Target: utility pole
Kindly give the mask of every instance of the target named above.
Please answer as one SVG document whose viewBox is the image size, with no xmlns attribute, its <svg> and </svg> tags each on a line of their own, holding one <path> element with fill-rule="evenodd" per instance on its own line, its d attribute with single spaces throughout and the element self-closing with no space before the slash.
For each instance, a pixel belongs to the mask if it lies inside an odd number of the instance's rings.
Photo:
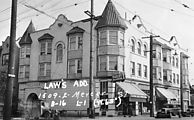
<svg viewBox="0 0 194 120">
<path fill-rule="evenodd" d="M 16 55 L 15 57 L 16 46 L 15 48 L 16 43 L 15 45 L 16 37 L 16 22 L 17 16 L 16 18 L 17 14 L 17 0 L 12 0 L 12 5 L 11 16 L 11 20 L 10 35 L 9 52 L 9 58 L 8 71 L 7 76 L 6 87 L 4 103 L 3 116 L 3 120 L 11 120 L 12 106 L 12 101 L 14 86 L 14 82 L 16 74 L 15 63 Z"/>
<path fill-rule="evenodd" d="M 94 90 L 93 85 L 93 0 L 91 0 L 91 6 L 90 21 L 90 67 L 89 71 L 90 69 L 90 73 L 89 88 L 89 118 L 93 118 L 95 117 L 95 113 L 93 103 Z M 93 91 L 93 95 L 92 97 L 92 93 Z"/>
<path fill-rule="evenodd" d="M 184 111 L 183 104 L 183 74 L 182 70 L 183 66 L 182 68 L 183 62 L 183 56 L 181 51 L 180 54 L 180 97 L 181 107 L 181 111 Z"/>
<path fill-rule="evenodd" d="M 160 36 L 155 36 L 151 35 L 148 37 L 141 37 L 144 39 L 149 38 L 150 40 L 150 51 L 149 49 L 150 55 L 150 117 L 154 117 L 154 105 L 155 107 L 154 93 L 152 92 L 154 92 L 153 77 L 153 70 L 152 72 L 153 66 L 153 57 L 152 59 L 153 53 L 153 39 L 154 37 L 158 37 Z"/>
</svg>

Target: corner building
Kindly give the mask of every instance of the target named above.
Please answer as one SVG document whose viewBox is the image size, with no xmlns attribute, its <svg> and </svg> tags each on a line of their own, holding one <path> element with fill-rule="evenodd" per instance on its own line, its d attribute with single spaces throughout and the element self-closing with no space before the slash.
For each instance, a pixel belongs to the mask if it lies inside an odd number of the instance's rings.
<svg viewBox="0 0 194 120">
<path fill-rule="evenodd" d="M 75 22 L 70 21 L 63 15 L 59 15 L 55 22 L 47 29 L 35 31 L 32 23 L 30 23 L 20 42 L 21 50 L 20 49 L 19 78 L 19 94 L 21 110 L 24 109 L 33 116 L 40 116 L 42 102 L 47 107 L 54 110 L 60 110 L 62 116 L 87 116 L 87 110 L 89 106 L 89 84 L 90 40 L 90 19 L 86 19 Z M 101 16 L 95 18 L 93 31 L 93 65 L 94 81 L 92 94 L 95 108 L 95 113 L 101 116 L 114 116 L 126 114 L 135 115 L 140 115 L 149 112 L 149 41 L 141 38 L 146 35 L 149 36 L 146 32 L 142 33 L 136 30 L 138 21 L 131 22 L 122 18 L 116 9 L 111 0 L 109 0 Z M 163 86 L 163 63 L 161 58 L 161 67 L 156 67 L 156 76 L 161 76 L 154 81 L 158 81 L 161 86 Z M 162 57 L 162 50 L 163 43 L 159 44 L 159 45 L 160 57 Z"/>
</svg>

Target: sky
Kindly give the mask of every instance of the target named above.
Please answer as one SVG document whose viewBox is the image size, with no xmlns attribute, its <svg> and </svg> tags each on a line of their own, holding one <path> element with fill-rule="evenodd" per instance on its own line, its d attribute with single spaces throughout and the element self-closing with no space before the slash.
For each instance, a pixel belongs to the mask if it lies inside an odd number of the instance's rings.
<svg viewBox="0 0 194 120">
<path fill-rule="evenodd" d="M 127 15 L 127 19 L 131 20 L 134 15 L 136 14 L 140 16 L 143 22 L 147 29 L 155 34 L 159 35 L 167 40 L 170 40 L 171 36 L 176 36 L 179 45 L 184 49 L 188 49 L 188 53 L 190 57 L 189 60 L 189 64 L 190 80 L 191 84 L 194 84 L 194 39 L 194 0 L 112 0 L 113 3 L 118 11 L 123 18 Z M 76 21 L 87 18 L 89 17 L 83 12 L 90 9 L 90 0 L 18 0 L 17 15 L 17 21 L 16 38 L 21 37 L 31 20 L 35 26 L 36 30 L 39 30 L 47 28 L 53 23 L 59 14 L 64 14 L 69 20 Z M 0 46 L 6 37 L 10 35 L 10 26 L 11 4 L 11 0 L 1 0 L 0 9 Z M 94 0 L 94 15 L 96 16 L 101 15 L 103 11 L 108 0 Z M 26 5 L 31 6 L 49 15 L 50 17 L 47 16 L 30 8 L 25 6 Z"/>
</svg>

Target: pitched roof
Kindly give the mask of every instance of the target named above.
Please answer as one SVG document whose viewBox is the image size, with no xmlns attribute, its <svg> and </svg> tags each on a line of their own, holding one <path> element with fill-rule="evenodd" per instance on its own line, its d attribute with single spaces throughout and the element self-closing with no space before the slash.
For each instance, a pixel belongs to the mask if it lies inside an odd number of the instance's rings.
<svg viewBox="0 0 194 120">
<path fill-rule="evenodd" d="M 21 38 L 19 42 L 20 45 L 25 44 L 31 44 L 32 42 L 32 38 L 31 40 L 30 33 L 31 33 L 35 31 L 34 25 L 33 25 L 32 21 L 31 21 L 26 30 Z"/>
<path fill-rule="evenodd" d="M 53 39 L 54 37 L 48 33 L 46 33 L 43 35 L 39 38 L 38 37 L 38 41 L 46 39 Z"/>
<path fill-rule="evenodd" d="M 99 18 L 99 20 L 95 28 L 98 29 L 98 28 L 110 26 L 111 27 L 120 27 L 125 29 L 127 28 L 126 24 L 125 24 L 123 19 L 121 17 L 119 13 L 116 9 L 114 5 L 111 0 L 109 0 L 102 14 L 101 18 Z"/>
<path fill-rule="evenodd" d="M 67 35 L 77 33 L 83 33 L 85 30 L 79 27 L 74 27 L 69 31 L 68 30 Z"/>
</svg>

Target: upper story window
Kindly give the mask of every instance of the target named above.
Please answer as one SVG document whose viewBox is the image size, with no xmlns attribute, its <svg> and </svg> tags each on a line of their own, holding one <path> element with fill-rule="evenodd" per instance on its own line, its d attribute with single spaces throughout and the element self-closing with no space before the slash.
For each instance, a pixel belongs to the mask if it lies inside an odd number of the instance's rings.
<svg viewBox="0 0 194 120">
<path fill-rule="evenodd" d="M 107 43 L 107 31 L 102 31 L 101 30 L 100 35 L 99 39 L 100 37 L 99 43 L 100 47 L 102 45 L 106 45 Z"/>
<path fill-rule="evenodd" d="M 175 79 L 176 81 L 175 74 L 176 73 L 173 73 L 173 83 L 176 83 Z"/>
<path fill-rule="evenodd" d="M 158 70 L 159 80 L 162 80 L 162 71 L 161 67 L 158 67 Z"/>
<path fill-rule="evenodd" d="M 124 33 L 122 32 L 120 32 L 120 45 L 123 46 L 124 46 Z"/>
<path fill-rule="evenodd" d="M 135 42 L 132 38 L 131 40 L 131 51 L 134 52 L 135 52 Z"/>
<path fill-rule="evenodd" d="M 52 39 L 55 38 L 51 35 L 47 33 L 45 34 L 39 38 L 38 39 L 39 43 L 40 41 L 40 55 L 45 55 L 53 53 L 52 52 Z"/>
<path fill-rule="evenodd" d="M 144 48 L 143 53 L 144 51 L 144 56 L 147 56 L 147 47 L 144 43 Z"/>
<path fill-rule="evenodd" d="M 139 41 L 137 46 L 138 54 L 141 54 L 141 45 Z"/>
<path fill-rule="evenodd" d="M 131 71 L 131 75 L 135 75 L 135 62 L 132 62 L 131 60 L 130 65 Z"/>
<path fill-rule="evenodd" d="M 19 67 L 19 76 L 17 77 L 22 78 L 29 78 L 30 68 L 30 66 L 28 65 L 23 65 Z"/>
<path fill-rule="evenodd" d="M 71 59 L 73 60 L 69 60 L 68 63 L 69 67 L 67 68 L 69 69 L 68 72 L 70 74 L 78 73 L 82 73 L 82 60 L 80 59 Z"/>
<path fill-rule="evenodd" d="M 137 63 L 137 65 L 138 69 L 137 67 L 138 72 L 138 76 L 141 76 L 141 64 L 139 63 Z"/>
<path fill-rule="evenodd" d="M 147 66 L 145 64 L 143 67 L 143 73 L 144 71 L 143 76 L 143 77 L 147 78 Z"/>
<path fill-rule="evenodd" d="M 115 56 L 109 56 L 109 70 L 118 70 L 118 67 L 117 62 L 118 61 L 117 58 L 119 57 Z"/>
<path fill-rule="evenodd" d="M 3 54 L 2 57 L 2 65 L 8 65 L 9 61 L 9 54 Z"/>
<path fill-rule="evenodd" d="M 105 56 L 100 56 L 99 59 L 99 70 L 102 71 L 106 71 L 107 69 L 107 57 Z"/>
<path fill-rule="evenodd" d="M 99 71 L 124 71 L 124 57 L 120 56 L 111 55 L 107 55 L 105 56 L 99 56 Z"/>
<path fill-rule="evenodd" d="M 39 76 L 50 76 L 51 74 L 51 63 L 40 63 L 39 66 Z"/>
<path fill-rule="evenodd" d="M 175 66 L 175 59 L 173 55 L 172 60 L 172 65 Z"/>
<path fill-rule="evenodd" d="M 69 40 L 69 50 L 76 50 L 76 37 L 70 37 Z"/>
<path fill-rule="evenodd" d="M 177 84 L 179 84 L 179 74 L 177 74 Z"/>
<path fill-rule="evenodd" d="M 155 79 L 157 78 L 157 71 L 155 66 L 152 70 L 154 80 Z"/>
<path fill-rule="evenodd" d="M 167 70 L 163 70 L 163 80 L 166 81 L 167 81 Z"/>
<path fill-rule="evenodd" d="M 109 44 L 118 44 L 118 32 L 116 31 L 109 31 Z"/>
<path fill-rule="evenodd" d="M 31 50 L 31 47 L 29 46 L 22 46 L 20 49 L 20 58 L 29 58 L 31 53 L 30 54 Z"/>
<path fill-rule="evenodd" d="M 176 67 L 178 67 L 179 61 L 177 57 L 176 60 Z"/>
<path fill-rule="evenodd" d="M 82 49 L 83 45 L 83 36 L 78 36 L 78 49 Z"/>
<path fill-rule="evenodd" d="M 70 36 L 69 39 L 69 50 L 79 50 L 83 48 L 83 35 L 72 35 L 74 36 Z"/>
<path fill-rule="evenodd" d="M 56 56 L 56 61 L 58 62 L 62 62 L 63 58 L 63 45 L 62 44 L 58 44 L 57 47 L 56 53 L 57 51 Z"/>
<path fill-rule="evenodd" d="M 41 41 L 40 44 L 40 54 L 43 55 L 51 54 L 52 52 L 52 42 L 50 41 Z"/>
</svg>

